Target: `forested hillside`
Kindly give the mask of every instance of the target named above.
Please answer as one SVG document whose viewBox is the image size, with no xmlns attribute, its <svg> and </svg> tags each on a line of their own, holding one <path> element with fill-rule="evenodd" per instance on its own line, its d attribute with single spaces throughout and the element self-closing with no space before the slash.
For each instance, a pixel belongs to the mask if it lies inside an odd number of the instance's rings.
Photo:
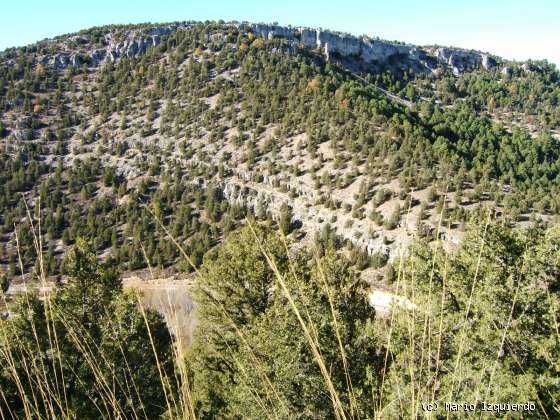
<svg viewBox="0 0 560 420">
<path fill-rule="evenodd" d="M 260 219 L 283 217 L 299 221 L 309 238 L 328 227 L 355 248 L 390 259 L 394 241 L 415 233 L 431 235 L 443 209 L 442 225 L 460 228 L 481 203 L 490 205 L 498 215 L 515 222 L 531 218 L 548 220 L 560 211 L 557 190 L 560 182 L 557 129 L 558 74 L 547 64 L 530 71 L 518 66 L 505 75 L 498 69 L 478 69 L 460 75 L 411 74 L 397 70 L 356 74 L 332 57 L 327 62 L 321 53 L 292 45 L 282 38 L 261 39 L 239 25 L 200 24 L 170 33 L 146 53 L 97 66 L 51 67 L 37 57 L 65 45 L 99 42 L 105 32 L 126 36 L 126 28 L 101 28 L 3 53 L 0 84 L 2 117 L 2 263 L 11 278 L 18 273 L 15 227 L 26 272 L 36 259 L 26 219 L 27 211 L 40 218 L 49 275 L 59 274 L 59 255 L 80 236 L 93 241 L 96 251 L 110 255 L 121 268 L 133 270 L 147 266 L 139 244 L 143 244 L 150 263 L 164 268 L 176 264 L 178 253 L 161 229 L 169 229 L 196 261 L 249 213 Z M 529 126 L 514 118 L 518 113 L 534 122 Z M 497 89 L 518 92 L 503 99 Z M 485 103 L 489 90 L 494 103 Z M 529 104 L 539 97 L 538 108 Z"/>
<path fill-rule="evenodd" d="M 558 320 L 560 180 L 560 72 L 546 61 L 513 62 L 484 53 L 439 46 L 420 47 L 325 31 L 221 22 L 99 27 L 0 52 L 0 257 L 2 328 L 0 409 L 10 417 L 95 418 L 100 416 L 127 418 L 189 417 L 216 418 L 313 418 L 391 418 L 423 416 L 422 404 L 437 400 L 461 401 L 534 402 L 536 418 L 558 416 Z M 160 315 L 138 306 L 137 296 L 123 289 L 119 277 L 188 277 L 197 305 L 198 326 L 187 349 L 177 347 L 177 331 L 168 331 Z M 373 288 L 400 295 L 412 306 L 382 316 L 367 301 Z M 34 345 L 39 349 L 31 364 L 26 361 Z"/>
</svg>

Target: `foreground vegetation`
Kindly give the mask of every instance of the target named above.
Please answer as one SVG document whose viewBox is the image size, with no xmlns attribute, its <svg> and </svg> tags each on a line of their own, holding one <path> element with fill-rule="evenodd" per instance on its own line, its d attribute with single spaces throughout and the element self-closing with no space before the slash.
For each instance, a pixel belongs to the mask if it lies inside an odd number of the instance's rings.
<svg viewBox="0 0 560 420">
<path fill-rule="evenodd" d="M 99 263 L 81 240 L 64 261 L 70 279 L 41 301 L 33 292 L 22 296 L 12 307 L 13 315 L 0 323 L 1 341 L 0 402 L 4 418 L 195 418 L 401 418 L 434 415 L 423 410 L 423 404 L 435 401 L 511 403 L 533 402 L 536 411 L 509 413 L 514 418 L 556 418 L 559 414 L 560 336 L 559 332 L 560 232 L 559 227 L 518 230 L 484 219 L 473 224 L 461 249 L 447 253 L 438 242 L 430 246 L 418 241 L 407 258 L 395 263 L 395 290 L 415 303 L 414 308 L 394 308 L 389 317 L 381 317 L 367 304 L 367 290 L 343 256 L 328 248 L 322 257 L 310 251 L 289 251 L 289 239 L 255 223 L 229 235 L 222 246 L 206 254 L 197 276 L 198 327 L 193 342 L 186 354 L 180 352 L 161 317 L 140 307 L 136 295 L 122 292 L 116 276 Z"/>
</svg>

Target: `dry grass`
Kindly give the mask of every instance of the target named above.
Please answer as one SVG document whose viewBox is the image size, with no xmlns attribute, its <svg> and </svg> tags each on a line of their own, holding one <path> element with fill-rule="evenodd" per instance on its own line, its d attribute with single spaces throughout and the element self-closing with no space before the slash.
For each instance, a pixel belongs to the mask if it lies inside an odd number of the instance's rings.
<svg viewBox="0 0 560 420">
<path fill-rule="evenodd" d="M 442 368 L 441 353 L 445 312 L 443 299 L 447 282 L 447 272 L 443 273 L 441 302 L 433 304 L 435 261 L 444 251 L 444 260 L 447 254 L 438 238 L 433 254 L 432 269 L 429 281 L 428 295 L 416 300 L 416 273 L 414 264 L 408 266 L 400 258 L 394 292 L 411 299 L 416 304 L 406 310 L 391 310 L 389 319 L 382 320 L 379 324 L 385 326 L 385 362 L 378 395 L 371 403 L 371 411 L 367 418 L 384 419 L 392 416 L 417 418 L 432 415 L 423 411 L 421 402 L 437 399 L 436 382 L 430 379 L 438 376 Z M 183 284 L 163 284 L 155 279 L 149 282 L 129 280 L 127 287 L 141 287 L 144 297 L 138 296 L 138 304 L 149 331 L 145 308 L 155 307 L 165 314 L 174 338 L 175 377 L 168 377 L 160 366 L 151 331 L 149 336 L 150 346 L 158 363 L 158 370 L 167 408 L 166 418 L 192 419 L 196 417 L 184 352 L 194 324 L 184 316 L 193 312 L 195 303 L 188 297 L 188 288 Z M 1 356 L 7 363 L 5 371 L 14 375 L 14 382 L 22 394 L 24 418 L 31 419 L 43 413 L 54 419 L 61 413 L 63 418 L 73 418 L 67 407 L 67 397 L 64 393 L 66 379 L 62 374 L 60 351 L 58 347 L 57 332 L 52 321 L 56 317 L 71 325 L 74 321 L 63 318 L 46 294 L 45 307 L 50 348 L 53 358 L 54 371 L 60 373 L 54 378 L 46 378 L 46 368 L 33 357 L 34 348 L 17 347 L 25 354 L 13 354 L 10 347 L 0 347 Z M 360 418 L 349 372 L 352 361 L 347 359 L 332 299 L 332 291 L 320 266 L 320 275 L 331 310 L 332 326 L 336 335 L 338 352 L 346 377 L 346 389 L 336 389 L 316 334 L 317 329 L 303 305 L 298 304 L 273 258 L 248 221 L 256 242 L 274 274 L 277 283 L 286 298 L 323 378 L 326 393 L 331 397 L 333 417 L 342 420 Z M 236 360 L 237 366 L 247 383 L 260 383 L 264 389 L 254 389 L 252 394 L 257 404 L 273 418 L 290 418 L 294 416 L 285 406 L 273 382 L 266 374 L 243 332 L 232 320 L 232 327 L 251 355 L 251 366 L 247 366 Z M 96 403 L 100 417 L 123 418 L 124 409 L 119 405 L 115 396 L 113 378 L 104 376 L 101 367 L 105 361 L 97 359 L 96 343 L 91 342 L 85 329 L 72 330 L 72 340 L 95 375 L 95 383 L 101 397 Z M 388 386 L 391 356 L 397 351 L 404 355 L 410 374 L 409 390 L 397 388 L 399 397 L 390 400 L 385 393 Z M 476 393 L 481 401 L 488 395 L 509 330 L 514 328 L 511 321 L 519 290 L 516 289 L 507 325 L 496 346 L 496 359 L 491 368 L 490 380 L 484 385 L 481 377 Z M 463 362 L 463 345 L 467 330 L 465 321 L 457 333 L 459 345 L 455 358 L 452 385 L 446 398 L 450 401 L 462 397 L 455 392 L 461 380 L 460 366 Z M 491 219 L 490 212 L 487 217 L 467 307 L 463 316 L 467 320 L 475 291 L 479 285 L 478 278 L 486 231 Z M 394 326 L 398 324 L 408 326 L 409 343 L 406 349 L 396 349 Z M 157 218 L 162 228 L 175 244 L 198 276 L 202 275 L 192 263 L 188 255 Z M 24 378 L 18 375 L 14 362 L 16 358 L 26 361 Z M 143 391 L 132 384 L 119 384 L 133 394 L 141 397 Z M 34 384 L 32 395 L 23 395 L 26 381 Z M 37 276 L 44 282 L 45 274 L 40 256 L 40 270 Z M 349 397 L 349 403 L 344 405 L 340 396 L 343 390 Z M 42 249 L 41 238 L 35 234 L 36 249 Z M 134 418 L 146 418 L 145 413 L 135 411 Z M 2 413 L 1 418 L 13 418 L 15 413 Z M 7 339 L 7 330 L 0 327 L 2 338 Z M 415 330 L 419 324 L 423 326 L 420 337 Z M 34 230 L 32 214 L 27 215 Z M 179 393 L 168 392 L 173 386 Z M 294 269 L 291 275 L 298 281 Z M 433 336 L 440 337 L 434 344 Z M 6 398 L 1 389 L 0 398 Z M 225 308 L 219 308 L 227 315 Z M 430 359 L 435 354 L 435 362 Z M 127 366 L 130 371 L 135 366 Z M 441 228 L 441 216 L 438 233 Z"/>
<path fill-rule="evenodd" d="M 183 349 L 186 349 L 191 343 L 193 332 L 197 325 L 196 312 L 196 304 L 192 297 L 192 288 L 188 280 L 163 277 L 146 280 L 136 276 L 123 278 L 123 288 L 136 290 L 140 292 L 141 296 L 141 303 L 143 307 L 154 310 L 163 315 L 170 329 Z"/>
</svg>

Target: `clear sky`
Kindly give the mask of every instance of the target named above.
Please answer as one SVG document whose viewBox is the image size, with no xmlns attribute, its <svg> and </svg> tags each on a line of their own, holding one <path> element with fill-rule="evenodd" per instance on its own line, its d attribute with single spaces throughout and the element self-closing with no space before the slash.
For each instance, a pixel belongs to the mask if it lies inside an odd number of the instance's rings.
<svg viewBox="0 0 560 420">
<path fill-rule="evenodd" d="M 120 1 L 116 0 L 41 0 L 2 0 L 0 7 L 0 51 L 8 47 L 25 45 L 47 37 L 73 32 L 89 27 L 115 23 L 164 22 L 183 20 L 242 20 L 319 27 L 375 36 L 390 40 L 398 40 L 418 44 L 438 44 L 478 49 L 512 59 L 547 59 L 560 67 L 560 0 L 350 0 L 340 1 L 330 0 L 318 1 L 302 0 L 262 1 L 222 0 L 151 0 Z"/>
</svg>

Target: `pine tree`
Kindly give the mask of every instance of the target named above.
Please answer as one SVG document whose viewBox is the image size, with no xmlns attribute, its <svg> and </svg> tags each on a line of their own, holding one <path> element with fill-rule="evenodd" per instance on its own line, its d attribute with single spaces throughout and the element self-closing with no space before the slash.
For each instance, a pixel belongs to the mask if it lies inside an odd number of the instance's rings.
<svg viewBox="0 0 560 420">
<path fill-rule="evenodd" d="M 346 261 L 329 250 L 326 256 L 310 265 L 313 258 L 306 253 L 293 257 L 289 265 L 283 241 L 269 231 L 256 227 L 256 237 L 248 227 L 231 234 L 220 248 L 206 256 L 199 280 L 197 298 L 200 322 L 188 359 L 194 373 L 193 392 L 198 417 L 238 417 L 261 418 L 272 412 L 282 413 L 286 416 L 304 412 L 315 418 L 333 418 L 333 407 L 322 375 L 309 343 L 286 296 L 289 292 L 316 335 L 324 363 L 347 411 L 352 404 L 360 416 L 365 415 L 369 402 L 376 392 L 378 373 L 382 367 L 383 357 L 371 328 L 374 312 L 367 303 L 365 294 Z M 350 378 L 346 377 L 333 321 L 333 310 L 344 347 L 345 356 L 351 365 Z M 278 269 L 285 285 L 281 287 L 262 250 L 266 251 Z M 365 397 L 354 401 L 348 391 L 347 380 L 352 382 L 355 394 Z M 271 400 L 265 396 L 272 391 L 278 396 Z"/>
<path fill-rule="evenodd" d="M 0 277 L 0 290 L 2 293 L 6 293 L 8 290 L 10 286 L 10 280 L 7 274 L 8 273 L 3 273 Z"/>
<path fill-rule="evenodd" d="M 49 381 L 50 398 L 58 398 L 66 395 L 66 406 L 42 404 L 36 406 L 40 417 L 56 416 L 61 418 L 67 410 L 82 419 L 94 419 L 104 415 L 99 404 L 107 398 L 103 383 L 114 383 L 110 404 L 115 404 L 125 417 L 129 417 L 140 410 L 153 419 L 168 409 L 161 404 L 164 394 L 159 376 L 160 372 L 170 375 L 172 370 L 172 353 L 171 338 L 162 317 L 151 311 L 147 311 L 145 320 L 139 310 L 137 296 L 123 293 L 118 275 L 113 271 L 99 264 L 96 257 L 81 238 L 65 258 L 64 269 L 68 281 L 59 285 L 51 297 L 50 307 L 46 308 L 37 294 L 30 294 L 13 308 L 15 315 L 8 326 L 2 325 L 3 333 L 0 343 L 3 349 L 11 349 L 0 354 L 1 366 L 7 366 L 9 354 L 12 370 L 0 372 L 0 383 L 4 397 L 0 402 L 0 411 L 24 415 L 21 390 L 26 395 L 36 395 L 35 381 L 25 380 L 35 376 L 38 380 Z M 46 363 L 53 357 L 52 336 L 54 330 L 57 335 L 56 363 Z M 154 353 L 147 344 L 151 340 L 160 363 L 158 368 Z M 131 391 L 130 386 L 143 391 L 141 395 Z M 54 381 L 64 376 L 64 383 Z M 42 369 L 34 374 L 32 369 Z"/>
<path fill-rule="evenodd" d="M 280 208 L 278 219 L 278 225 L 281 231 L 286 235 L 290 233 L 292 229 L 292 211 L 287 203 L 283 203 Z"/>
</svg>

